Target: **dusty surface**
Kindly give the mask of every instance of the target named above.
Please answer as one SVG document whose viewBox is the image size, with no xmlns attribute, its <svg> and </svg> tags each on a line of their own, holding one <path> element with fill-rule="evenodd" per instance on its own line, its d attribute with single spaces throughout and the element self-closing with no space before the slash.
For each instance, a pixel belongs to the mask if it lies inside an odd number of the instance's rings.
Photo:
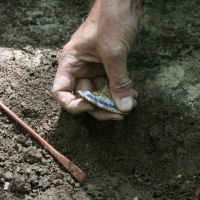
<svg viewBox="0 0 200 200">
<path fill-rule="evenodd" d="M 87 14 L 89 3 L 84 1 L 63 1 L 59 0 L 39 1 L 35 2 L 30 0 L 6 1 L 0 0 L 0 97 L 2 101 L 56 148 L 82 169 L 88 176 L 83 183 L 76 182 L 60 164 L 55 160 L 36 142 L 23 130 L 2 112 L 0 114 L 0 199 L 23 199 L 30 200 L 35 199 L 102 200 L 191 200 L 199 199 L 193 195 L 200 184 L 200 123 L 199 118 L 200 100 L 200 15 L 199 11 L 200 5 L 198 0 L 173 1 L 145 0 L 143 8 L 144 12 L 140 35 L 129 58 L 129 71 L 135 87 L 139 91 L 138 106 L 123 122 L 98 122 L 86 113 L 78 116 L 73 116 L 61 109 L 59 105 L 51 99 L 48 93 L 51 89 L 57 66 L 57 63 L 62 47 Z M 9 183 L 8 190 L 4 190 L 4 186 Z"/>
</svg>

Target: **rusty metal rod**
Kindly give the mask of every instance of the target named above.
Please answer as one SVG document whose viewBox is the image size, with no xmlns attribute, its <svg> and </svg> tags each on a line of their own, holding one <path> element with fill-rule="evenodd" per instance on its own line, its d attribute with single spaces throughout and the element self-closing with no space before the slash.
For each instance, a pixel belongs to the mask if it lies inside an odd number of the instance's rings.
<svg viewBox="0 0 200 200">
<path fill-rule="evenodd" d="M 45 140 L 32 129 L 24 122 L 14 113 L 6 106 L 1 102 L 0 103 L 0 109 L 3 111 L 15 121 L 22 127 L 46 149 L 50 152 L 50 154 L 60 162 L 72 175 L 75 178 L 80 182 L 84 180 L 85 176 L 86 176 L 84 172 L 75 165 L 68 159 L 59 152 L 54 148 Z"/>
</svg>

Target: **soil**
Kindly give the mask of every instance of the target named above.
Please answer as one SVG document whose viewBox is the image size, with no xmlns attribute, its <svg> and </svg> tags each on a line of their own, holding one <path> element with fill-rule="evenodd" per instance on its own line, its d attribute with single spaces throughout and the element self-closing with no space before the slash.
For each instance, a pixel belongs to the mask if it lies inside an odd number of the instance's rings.
<svg viewBox="0 0 200 200">
<path fill-rule="evenodd" d="M 0 97 L 2 101 L 54 147 L 78 166 L 87 174 L 86 179 L 80 183 L 73 179 L 63 166 L 57 162 L 54 158 L 18 125 L 4 113 L 0 111 L 0 200 L 30 200 L 34 199 L 43 200 L 55 199 L 66 200 L 189 200 L 198 200 L 194 193 L 200 184 L 200 118 L 199 114 L 200 104 L 200 11 L 200 0 L 187 0 L 181 1 L 173 0 L 144 0 L 143 5 L 143 17 L 140 32 L 128 61 L 128 66 L 130 77 L 134 83 L 134 88 L 139 92 L 138 105 L 122 122 L 109 121 L 105 122 L 99 122 L 86 113 L 79 115 L 72 115 L 62 109 L 51 97 L 50 93 L 56 71 L 61 50 L 77 27 L 82 23 L 92 5 L 91 1 L 76 1 L 53 0 L 46 1 L 18 0 L 0 0 Z"/>
</svg>

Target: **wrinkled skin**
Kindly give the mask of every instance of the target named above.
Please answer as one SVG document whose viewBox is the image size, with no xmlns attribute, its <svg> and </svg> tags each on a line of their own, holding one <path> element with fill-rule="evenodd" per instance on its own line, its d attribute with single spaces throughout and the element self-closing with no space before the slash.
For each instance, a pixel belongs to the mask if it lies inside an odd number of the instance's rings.
<svg viewBox="0 0 200 200">
<path fill-rule="evenodd" d="M 100 89 L 109 82 L 112 96 L 119 110 L 123 112 L 129 112 L 137 103 L 135 99 L 137 97 L 137 93 L 131 86 L 127 70 L 127 58 L 136 36 L 138 32 L 141 16 L 141 0 L 132 0 L 97 0 L 92 9 L 87 19 L 78 29 L 73 35 L 70 41 L 64 46 L 61 56 L 56 76 L 54 82 L 52 93 L 54 99 L 59 102 L 62 107 L 72 114 L 79 114 L 86 111 L 99 120 L 121 120 L 125 117 L 121 115 L 109 112 L 96 107 L 85 100 L 78 98 L 75 94 L 77 90 L 83 89 L 96 91 Z"/>
</svg>

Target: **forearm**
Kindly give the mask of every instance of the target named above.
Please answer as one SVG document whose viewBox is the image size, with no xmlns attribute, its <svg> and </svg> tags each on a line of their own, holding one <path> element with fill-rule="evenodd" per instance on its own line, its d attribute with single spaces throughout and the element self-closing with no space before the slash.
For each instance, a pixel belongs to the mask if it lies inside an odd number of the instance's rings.
<svg viewBox="0 0 200 200">
<path fill-rule="evenodd" d="M 142 12 L 141 10 L 142 0 L 96 0 L 92 9 L 88 16 L 87 21 L 88 19 L 89 23 L 98 23 L 103 21 L 104 19 L 108 24 L 109 22 L 109 18 L 112 22 L 112 18 L 115 21 L 122 20 L 122 19 L 126 21 L 129 17 L 127 14 L 127 13 L 131 13 L 133 18 L 134 15 L 136 19 L 137 22 L 138 20 L 138 25 L 139 27 Z M 116 19 L 116 17 L 119 17 L 119 19 Z"/>
<path fill-rule="evenodd" d="M 142 1 L 143 0 L 96 0 L 91 12 L 91 14 L 92 14 L 106 8 L 111 11 L 112 10 L 122 10 L 126 8 L 131 9 L 133 11 L 139 9 L 139 10 L 141 9 Z"/>
<path fill-rule="evenodd" d="M 85 22 L 81 25 L 82 30 L 82 34 L 84 35 L 84 31 L 86 31 L 85 36 L 89 38 L 94 37 L 99 38 L 103 34 L 108 38 L 112 38 L 112 37 L 121 39 L 119 38 L 117 32 L 121 32 L 123 27 L 124 34 L 126 32 L 130 32 L 130 28 L 133 32 L 132 33 L 133 37 L 129 39 L 130 44 L 132 45 L 135 38 L 138 32 L 141 19 L 142 12 L 141 8 L 142 0 L 96 0 Z"/>
<path fill-rule="evenodd" d="M 103 3 L 107 5 L 116 4 L 120 4 L 120 3 L 124 4 L 128 3 L 126 4 L 132 5 L 133 5 L 133 4 L 141 7 L 142 0 L 96 0 L 95 3 L 95 4 L 98 3 Z"/>
</svg>

